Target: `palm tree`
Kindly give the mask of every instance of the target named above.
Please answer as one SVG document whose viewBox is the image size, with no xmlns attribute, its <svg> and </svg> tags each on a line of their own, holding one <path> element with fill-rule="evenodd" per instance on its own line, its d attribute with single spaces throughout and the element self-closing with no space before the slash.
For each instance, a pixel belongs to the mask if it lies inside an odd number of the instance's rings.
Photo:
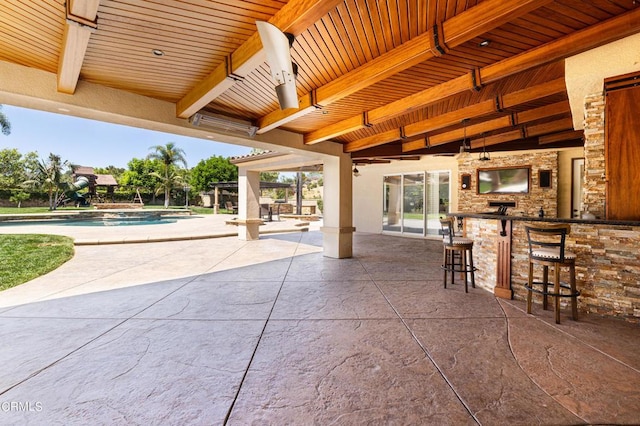
<svg viewBox="0 0 640 426">
<path fill-rule="evenodd" d="M 182 187 L 184 180 L 183 178 L 176 169 L 172 167 L 169 170 L 168 174 L 162 175 L 156 172 L 148 173 L 152 176 L 156 177 L 160 181 L 155 191 L 155 194 L 158 195 L 164 191 L 165 195 L 165 203 L 164 205 L 166 209 L 169 204 L 169 195 L 172 189 Z"/>
<path fill-rule="evenodd" d="M 175 188 L 176 178 L 175 169 L 179 163 L 187 167 L 184 150 L 175 146 L 174 142 L 170 142 L 165 145 L 158 145 L 150 147 L 150 149 L 155 150 L 146 157 L 149 159 L 158 159 L 163 165 L 163 176 L 158 176 L 161 180 L 161 186 L 164 190 L 165 194 L 164 206 L 166 209 L 169 205 L 171 189 Z"/>
<path fill-rule="evenodd" d="M 2 134 L 7 135 L 9 135 L 11 131 L 11 125 L 8 119 L 4 113 L 2 111 L 2 105 L 0 105 L 0 127 Z"/>
<path fill-rule="evenodd" d="M 62 162 L 60 156 L 50 153 L 47 161 L 41 160 L 38 162 L 35 176 L 31 179 L 25 182 L 25 184 L 34 184 L 45 187 L 48 191 L 49 195 L 49 210 L 55 210 L 56 207 L 54 199 L 57 200 L 59 192 L 63 182 L 63 168 L 69 165 L 67 161 Z"/>
</svg>

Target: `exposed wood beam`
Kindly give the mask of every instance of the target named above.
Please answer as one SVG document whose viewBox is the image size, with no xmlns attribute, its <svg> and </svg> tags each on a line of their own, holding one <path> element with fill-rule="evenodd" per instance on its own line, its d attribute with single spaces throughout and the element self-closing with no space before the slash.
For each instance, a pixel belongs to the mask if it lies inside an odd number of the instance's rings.
<svg viewBox="0 0 640 426">
<path fill-rule="evenodd" d="M 410 124 L 405 126 L 405 136 L 410 137 L 425 133 L 459 123 L 464 119 L 481 116 L 497 112 L 499 107 L 495 98 L 485 101 L 436 116 L 426 120 Z"/>
<path fill-rule="evenodd" d="M 542 119 L 547 119 L 551 117 L 566 114 L 570 112 L 570 105 L 568 100 L 557 102 L 557 103 L 532 109 L 514 114 L 515 118 L 515 124 L 519 124 L 531 122 Z"/>
<path fill-rule="evenodd" d="M 584 130 L 571 130 L 562 132 L 541 136 L 539 138 L 539 144 L 544 145 L 568 140 L 581 139 L 584 137 Z"/>
<path fill-rule="evenodd" d="M 496 112 L 500 109 L 505 109 L 505 99 L 510 107 L 533 101 L 566 91 L 564 79 L 560 78 L 550 82 L 506 94 L 490 100 L 485 101 L 443 114 L 418 122 L 404 126 L 404 137 L 411 137 L 449 126 L 458 124 L 465 118 L 479 117 Z M 398 140 L 400 135 L 399 130 L 395 129 L 347 143 L 347 153 Z M 407 152 L 428 147 L 425 138 L 417 141 L 411 141 L 403 144 L 403 151 Z M 353 121 L 354 127 L 358 125 L 358 121 Z"/>
<path fill-rule="evenodd" d="M 510 115 L 502 117 L 473 125 L 432 136 L 428 139 L 431 146 L 435 146 L 440 145 L 458 140 L 462 140 L 465 136 L 469 137 L 481 134 L 485 132 L 488 132 L 510 127 L 514 125 L 513 116 Z"/>
<path fill-rule="evenodd" d="M 555 117 L 570 112 L 570 108 L 567 101 L 563 101 L 558 103 L 511 115 L 487 121 L 466 127 L 435 135 L 429 138 L 430 145 L 434 146 L 462 139 L 466 133 L 467 137 L 478 135 L 487 132 L 508 128 L 514 125 L 527 123 L 542 119 Z M 534 136 L 542 133 L 533 134 L 527 131 L 527 137 Z M 536 125 L 531 127 L 538 129 Z"/>
<path fill-rule="evenodd" d="M 66 17 L 66 21 L 64 29 L 61 50 L 58 64 L 57 81 L 57 88 L 58 92 L 69 94 L 73 94 L 75 91 L 91 34 L 97 27 L 96 20 L 97 12 L 99 5 L 99 0 L 69 0 L 66 4 L 67 8 Z"/>
<path fill-rule="evenodd" d="M 505 94 L 501 96 L 501 104 L 504 109 L 508 109 L 531 101 L 566 92 L 566 83 L 564 78 L 559 78 L 554 80 L 534 86 L 528 87 L 525 89 Z"/>
<path fill-rule="evenodd" d="M 323 86 L 316 89 L 318 104 L 324 106 L 331 104 L 399 72 L 439 55 L 437 48 L 434 44 L 432 32 L 426 32 L 391 50 L 364 65 L 349 72 Z M 453 48 L 507 22 L 515 17 L 523 15 L 550 2 L 551 0 L 487 0 L 442 23 L 441 29 L 444 37 L 440 42 L 447 48 Z M 259 133 L 263 133 L 291 121 L 291 117 L 284 117 L 276 111 L 265 116 L 258 120 Z M 289 114 L 293 115 L 297 112 L 293 109 Z"/>
<path fill-rule="evenodd" d="M 640 7 L 624 14 L 535 48 L 513 57 L 482 68 L 480 73 L 483 83 L 490 83 L 526 70 L 564 58 L 633 34 L 640 31 Z M 446 98 L 463 92 L 469 89 L 469 75 L 464 75 L 378 108 L 368 111 L 370 123 L 375 124 L 403 114 L 409 113 L 425 107 Z M 305 144 L 314 144 L 328 139 L 321 129 L 304 135 Z M 341 122 L 333 124 L 334 129 L 339 129 Z M 338 136 L 334 130 L 331 137 Z"/>
<path fill-rule="evenodd" d="M 571 117 L 536 125 L 528 126 L 525 129 L 526 137 L 540 136 L 552 133 L 570 130 L 573 130 L 573 122 Z"/>
<path fill-rule="evenodd" d="M 539 145 L 570 141 L 583 138 L 583 130 L 566 130 L 572 127 L 572 123 L 570 119 L 561 119 L 552 122 L 536 125 L 523 126 L 518 128 L 501 133 L 489 136 L 483 141 L 483 138 L 473 139 L 470 143 L 471 149 L 478 149 L 484 146 L 490 146 L 532 137 L 539 136 L 538 141 Z"/>
<path fill-rule="evenodd" d="M 600 23 L 578 31 L 549 43 L 486 67 L 482 68 L 481 73 L 482 82 L 491 82 L 528 69 L 560 59 L 575 55 L 633 34 L 640 32 L 640 7 Z"/>
<path fill-rule="evenodd" d="M 355 141 L 350 142 L 344 145 L 344 152 L 352 152 L 381 145 L 397 140 L 401 139 L 402 135 L 400 129 L 394 129 L 369 136 Z"/>
<path fill-rule="evenodd" d="M 484 138 L 475 139 L 470 142 L 470 149 L 482 148 L 484 144 L 484 146 L 490 146 L 512 141 L 523 139 L 525 137 L 522 127 L 517 129 L 508 131 L 494 135 L 488 136 Z"/>
<path fill-rule="evenodd" d="M 241 80 L 266 60 L 261 41 L 256 31 L 247 40 L 228 56 L 226 61 L 216 67 L 213 72 L 195 86 L 181 99 L 176 103 L 176 115 L 186 119 L 204 107 L 229 88 L 233 86 L 237 80 Z M 296 36 L 300 34 L 336 7 L 343 0 L 291 0 L 268 21 L 284 32 L 288 32 Z"/>
</svg>

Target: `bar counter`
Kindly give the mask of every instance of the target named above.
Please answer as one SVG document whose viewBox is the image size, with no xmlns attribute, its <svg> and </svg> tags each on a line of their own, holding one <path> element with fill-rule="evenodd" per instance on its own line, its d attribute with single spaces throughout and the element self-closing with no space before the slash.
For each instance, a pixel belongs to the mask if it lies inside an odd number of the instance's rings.
<svg viewBox="0 0 640 426">
<path fill-rule="evenodd" d="M 577 287 L 581 294 L 578 298 L 578 311 L 625 318 L 629 321 L 640 322 L 640 221 L 631 221 L 548 218 L 502 215 L 487 213 L 458 212 L 448 214 L 464 220 L 464 234 L 474 240 L 474 262 L 478 269 L 476 273 L 476 285 L 492 291 L 497 297 L 524 300 L 526 296 L 525 284 L 528 279 L 528 247 L 524 224 L 532 222 L 566 223 L 571 225 L 571 233 L 567 236 L 566 247 L 577 255 L 576 266 Z M 540 303 L 539 299 L 534 297 L 535 303 Z"/>
</svg>

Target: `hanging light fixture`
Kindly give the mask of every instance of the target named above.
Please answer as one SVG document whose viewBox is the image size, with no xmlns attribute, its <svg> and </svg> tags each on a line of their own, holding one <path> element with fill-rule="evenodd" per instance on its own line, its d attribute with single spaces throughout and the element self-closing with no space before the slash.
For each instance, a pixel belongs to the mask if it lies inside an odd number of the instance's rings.
<svg viewBox="0 0 640 426">
<path fill-rule="evenodd" d="M 483 137 L 483 149 L 479 156 L 479 160 L 482 161 L 488 161 L 490 160 L 490 156 L 488 152 L 486 152 L 486 143 L 485 145 L 486 139 L 486 134 L 484 131 L 482 135 Z"/>
<path fill-rule="evenodd" d="M 357 165 L 354 164 L 353 173 L 354 177 L 358 177 L 360 174 L 359 175 L 359 170 L 357 169 Z"/>
<path fill-rule="evenodd" d="M 466 126 L 469 120 L 470 119 L 466 118 L 462 120 L 463 128 L 463 137 L 462 144 L 460 148 L 460 154 L 465 154 L 467 149 L 466 140 Z"/>
</svg>

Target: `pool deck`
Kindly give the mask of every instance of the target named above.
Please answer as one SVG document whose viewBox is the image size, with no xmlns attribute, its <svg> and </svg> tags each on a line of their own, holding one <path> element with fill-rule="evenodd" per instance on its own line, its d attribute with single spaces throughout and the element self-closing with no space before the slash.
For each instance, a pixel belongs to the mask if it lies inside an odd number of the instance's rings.
<svg viewBox="0 0 640 426">
<path fill-rule="evenodd" d="M 228 237 L 237 236 L 237 226 L 225 223 L 237 216 L 228 214 L 210 215 L 192 215 L 185 217 L 185 212 L 178 210 L 149 210 L 145 212 L 167 216 L 178 217 L 177 221 L 173 223 L 115 226 L 62 226 L 58 224 L 41 222 L 53 217 L 58 220 L 63 217 L 76 218 L 80 216 L 74 212 L 63 212 L 52 214 L 47 214 L 23 216 L 39 222 L 31 225 L 23 221 L 19 224 L 15 216 L 13 221 L 0 221 L 0 234 L 46 234 L 63 235 L 73 238 L 76 245 L 117 244 L 155 242 L 189 240 Z M 260 234 L 291 232 L 303 232 L 309 230 L 309 224 L 305 221 L 293 219 L 283 219 L 264 223 L 260 228 Z M 117 213 L 122 211 L 103 210 L 98 213 Z M 312 229 L 319 229 L 320 222 L 313 222 Z M 90 214 L 94 215 L 92 211 L 83 211 Z M 131 214 L 132 210 L 125 213 Z"/>
</svg>

